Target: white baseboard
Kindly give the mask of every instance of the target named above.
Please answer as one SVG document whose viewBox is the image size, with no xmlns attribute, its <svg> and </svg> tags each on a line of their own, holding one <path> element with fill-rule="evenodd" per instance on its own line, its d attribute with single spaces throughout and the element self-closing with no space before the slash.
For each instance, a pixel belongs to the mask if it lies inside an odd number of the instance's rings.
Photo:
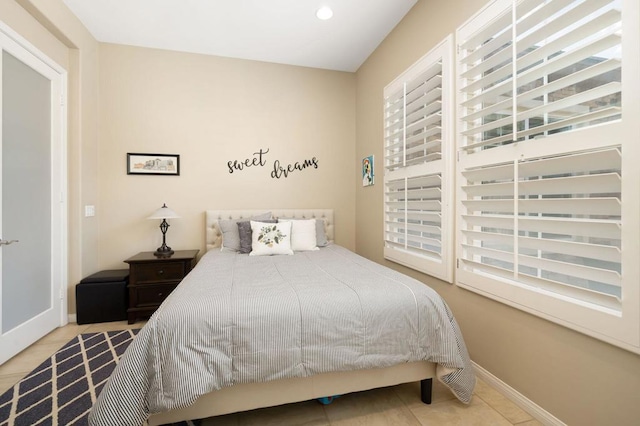
<svg viewBox="0 0 640 426">
<path fill-rule="evenodd" d="M 77 321 L 77 315 L 75 314 L 68 314 L 68 322 L 71 323 L 76 323 Z"/>
<path fill-rule="evenodd" d="M 566 424 L 538 405 L 504 382 L 476 363 L 472 362 L 474 366 L 477 376 L 506 397 L 508 399 L 531 415 L 537 420 L 547 426 L 566 426 Z"/>
</svg>

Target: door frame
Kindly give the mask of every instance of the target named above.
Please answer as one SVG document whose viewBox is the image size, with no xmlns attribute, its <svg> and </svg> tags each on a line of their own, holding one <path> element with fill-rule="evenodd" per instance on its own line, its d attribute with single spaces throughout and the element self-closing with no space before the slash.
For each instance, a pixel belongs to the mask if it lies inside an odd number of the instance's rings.
<svg viewBox="0 0 640 426">
<path fill-rule="evenodd" d="M 5 50 L 53 82 L 51 88 L 51 212 L 51 293 L 52 309 L 57 309 L 59 313 L 57 321 L 53 328 L 68 324 L 68 303 L 67 299 L 68 275 L 68 217 L 67 154 L 67 71 L 3 22 L 0 20 L 0 37 L 3 47 L 0 51 Z M 16 354 L 35 342 L 34 337 L 41 333 L 35 320 L 37 316 L 19 326 L 20 332 L 9 331 L 4 335 L 11 335 L 11 341 L 15 344 Z M 0 307 L 2 302 L 2 294 L 0 290 Z M 0 365 L 7 360 L 0 358 Z M 0 100 L 2 93 L 2 87 L 0 83 Z M 0 131 L 2 117 L 0 112 Z M 0 55 L 0 67 L 2 61 Z M 52 118 L 57 116 L 57 120 Z"/>
</svg>

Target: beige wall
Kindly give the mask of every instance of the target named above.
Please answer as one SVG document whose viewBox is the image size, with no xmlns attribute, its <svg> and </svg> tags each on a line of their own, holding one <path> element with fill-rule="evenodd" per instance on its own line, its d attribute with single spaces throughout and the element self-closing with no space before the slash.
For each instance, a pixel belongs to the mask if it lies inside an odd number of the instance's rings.
<svg viewBox="0 0 640 426">
<path fill-rule="evenodd" d="M 382 164 L 380 159 L 377 164 L 378 176 L 376 186 L 364 188 L 356 184 L 356 249 L 359 254 L 408 274 L 428 284 L 443 295 L 452 308 L 460 324 L 472 358 L 478 364 L 569 425 L 631 425 L 640 422 L 640 356 L 628 352 L 419 273 L 412 271 L 383 259 L 383 205 Z M 356 158 L 375 153 L 376 158 L 382 159 L 382 95 L 384 87 L 485 4 L 486 0 L 419 0 L 416 5 L 357 72 L 357 127 Z M 360 181 L 359 171 L 356 171 L 356 183 Z"/>
<path fill-rule="evenodd" d="M 6 25 L 62 67 L 68 70 L 69 56 L 68 48 L 25 10 L 21 5 L 14 1 L 2 1 L 0 4 L 0 20 Z"/>
<path fill-rule="evenodd" d="M 100 44 L 100 200 L 97 215 L 100 225 L 100 269 L 127 267 L 122 261 L 140 251 L 154 250 L 162 243 L 159 222 L 144 219 L 164 203 L 181 215 L 181 219 L 173 219 L 167 235 L 167 244 L 174 249 L 204 248 L 204 211 L 209 209 L 270 208 L 331 208 L 335 210 L 336 242 L 355 249 L 355 188 L 351 184 L 355 162 L 355 74 L 110 44 Z M 127 175 L 125 165 L 127 152 L 180 154 L 180 176 L 151 176 Z M 270 174 L 277 159 L 283 166 L 314 158 L 318 159 L 318 167 L 294 171 L 287 178 L 273 179 Z M 264 166 L 251 167 L 229 173 L 227 161 L 250 159 L 261 149 L 270 151 L 263 156 Z"/>
</svg>

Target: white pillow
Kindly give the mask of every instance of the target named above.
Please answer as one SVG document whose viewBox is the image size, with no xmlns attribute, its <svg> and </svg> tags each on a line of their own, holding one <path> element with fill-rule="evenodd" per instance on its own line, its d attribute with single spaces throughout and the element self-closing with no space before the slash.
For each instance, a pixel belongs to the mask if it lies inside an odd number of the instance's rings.
<svg viewBox="0 0 640 426">
<path fill-rule="evenodd" d="M 316 231 L 316 219 L 302 220 L 297 220 L 282 220 L 282 223 L 289 222 L 292 224 L 291 237 L 291 246 L 293 251 L 303 251 L 320 250 L 317 246 Z"/>
<path fill-rule="evenodd" d="M 294 255 L 291 246 L 291 222 L 275 223 L 264 223 L 251 221 L 252 235 L 252 250 L 249 254 L 250 256 L 273 255 L 281 254 Z"/>
</svg>

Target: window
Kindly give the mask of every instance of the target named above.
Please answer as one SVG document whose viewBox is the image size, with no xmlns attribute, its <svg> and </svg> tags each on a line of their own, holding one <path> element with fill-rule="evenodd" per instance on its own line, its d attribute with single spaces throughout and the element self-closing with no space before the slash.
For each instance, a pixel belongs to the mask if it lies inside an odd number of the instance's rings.
<svg viewBox="0 0 640 426">
<path fill-rule="evenodd" d="M 459 285 L 634 351 L 640 352 L 638 248 L 638 174 L 632 158 L 639 160 L 633 121 L 638 121 L 638 87 L 632 76 L 637 75 L 638 21 L 623 26 L 622 0 L 495 0 L 458 30 L 458 140 L 459 160 L 457 166 L 458 219 L 456 280 Z M 639 16 L 637 2 L 624 1 L 624 17 Z M 624 74 L 620 62 L 625 55 Z"/>
<path fill-rule="evenodd" d="M 453 76 L 452 64 L 453 52 L 453 41 L 450 36 L 385 88 L 384 93 L 385 211 L 385 258 L 435 276 L 449 282 L 453 282 L 453 222 L 452 218 L 453 190 L 452 182 L 453 138 L 451 129 L 453 112 L 452 92 Z"/>
</svg>

